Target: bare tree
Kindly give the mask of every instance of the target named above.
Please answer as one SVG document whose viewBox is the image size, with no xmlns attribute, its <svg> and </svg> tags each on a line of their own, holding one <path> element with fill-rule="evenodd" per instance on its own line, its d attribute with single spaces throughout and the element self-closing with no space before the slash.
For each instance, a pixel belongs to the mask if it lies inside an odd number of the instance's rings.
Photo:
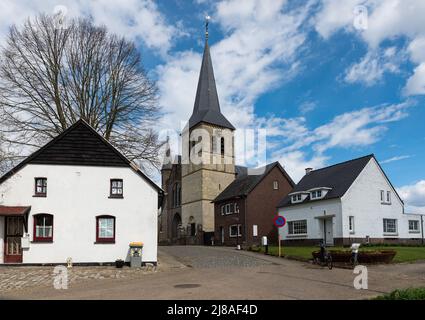
<svg viewBox="0 0 425 320">
<path fill-rule="evenodd" d="M 140 54 L 132 41 L 109 33 L 105 27 L 94 26 L 88 18 L 74 19 L 66 22 L 66 26 L 57 25 L 56 16 L 40 15 L 33 19 L 28 19 L 21 27 L 11 26 L 0 60 L 0 108 L 4 115 L 0 129 L 4 136 L 4 141 L 13 145 L 36 147 L 59 134 L 80 118 L 86 121 L 126 155 L 131 160 L 136 160 L 141 166 L 148 164 L 158 167 L 158 151 L 162 144 L 152 126 L 161 114 L 156 102 L 156 86 L 147 76 L 142 66 Z"/>
</svg>

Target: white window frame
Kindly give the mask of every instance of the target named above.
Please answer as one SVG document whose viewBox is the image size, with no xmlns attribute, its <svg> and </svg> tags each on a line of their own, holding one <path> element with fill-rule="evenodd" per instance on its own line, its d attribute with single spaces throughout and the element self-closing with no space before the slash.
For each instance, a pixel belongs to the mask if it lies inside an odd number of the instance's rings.
<svg viewBox="0 0 425 320">
<path fill-rule="evenodd" d="M 233 238 L 237 237 L 241 237 L 242 236 L 241 233 L 241 224 L 233 224 L 235 225 L 230 225 L 229 228 L 229 237 Z M 238 233 L 238 235 L 232 233 L 232 227 L 237 227 Z"/>
<path fill-rule="evenodd" d="M 381 204 L 389 205 L 391 204 L 391 200 L 392 196 L 391 195 L 391 191 L 380 190 L 382 191 L 380 191 L 381 195 Z"/>
<path fill-rule="evenodd" d="M 308 231 L 307 220 L 305 219 L 301 220 L 288 221 L 288 235 L 293 236 L 307 235 L 308 233 Z M 304 224 L 306 225 L 301 225 L 300 227 L 300 224 Z M 302 231 L 304 232 L 299 232 Z"/>
<path fill-rule="evenodd" d="M 420 232 L 420 228 L 419 224 L 420 226 L 419 220 L 408 220 L 408 225 L 409 233 L 418 233 Z M 416 228 L 414 229 L 411 228 L 411 222 L 416 224 Z"/>
<path fill-rule="evenodd" d="M 278 190 L 279 188 L 279 184 L 277 180 L 273 181 L 273 188 L 274 190 Z"/>
<path fill-rule="evenodd" d="M 393 235 L 397 235 L 398 231 L 398 223 L 397 219 L 389 218 L 384 218 L 383 221 L 383 228 L 384 234 Z M 394 223 L 395 231 L 389 231 L 388 228 L 388 222 L 391 222 L 389 221 L 394 221 Z"/>
<path fill-rule="evenodd" d="M 355 232 L 355 221 L 354 216 L 349 216 L 349 232 L 352 234 L 356 233 Z"/>
<path fill-rule="evenodd" d="M 300 193 L 296 194 L 291 195 L 291 202 L 294 203 L 299 203 L 303 201 L 302 194 Z"/>
</svg>

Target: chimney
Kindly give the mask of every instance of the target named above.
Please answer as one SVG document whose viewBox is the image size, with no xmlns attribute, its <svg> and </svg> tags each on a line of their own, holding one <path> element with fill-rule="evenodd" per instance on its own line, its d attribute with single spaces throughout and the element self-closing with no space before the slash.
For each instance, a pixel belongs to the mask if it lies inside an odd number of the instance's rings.
<svg viewBox="0 0 425 320">
<path fill-rule="evenodd" d="M 305 169 L 305 174 L 307 175 L 311 173 L 312 170 L 313 172 L 313 168 L 309 168 L 311 167 Z"/>
</svg>

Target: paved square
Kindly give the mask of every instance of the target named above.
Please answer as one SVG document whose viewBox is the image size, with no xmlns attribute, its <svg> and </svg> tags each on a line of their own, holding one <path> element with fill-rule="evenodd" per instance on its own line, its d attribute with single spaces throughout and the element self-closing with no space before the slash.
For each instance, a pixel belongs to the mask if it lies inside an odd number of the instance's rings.
<svg viewBox="0 0 425 320">
<path fill-rule="evenodd" d="M 354 275 L 352 270 L 335 268 L 331 270 L 306 263 L 227 248 L 192 246 L 159 247 L 159 264 L 158 271 L 134 270 L 129 268 L 119 269 L 112 267 L 76 267 L 71 270 L 69 288 L 65 290 L 54 290 L 52 283 L 52 268 L 1 267 L 0 298 L 37 299 L 248 299 L 366 299 L 399 288 L 405 288 L 413 286 L 425 286 L 425 262 L 372 266 L 368 266 L 368 290 L 356 290 L 353 285 Z"/>
</svg>

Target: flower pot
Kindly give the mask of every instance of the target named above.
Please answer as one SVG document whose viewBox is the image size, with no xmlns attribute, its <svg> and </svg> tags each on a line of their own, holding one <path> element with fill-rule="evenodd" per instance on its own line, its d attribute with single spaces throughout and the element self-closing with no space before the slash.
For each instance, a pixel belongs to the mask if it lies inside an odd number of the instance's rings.
<svg viewBox="0 0 425 320">
<path fill-rule="evenodd" d="M 124 266 L 125 262 L 122 260 L 116 260 L 115 263 L 116 268 L 122 268 Z"/>
</svg>

